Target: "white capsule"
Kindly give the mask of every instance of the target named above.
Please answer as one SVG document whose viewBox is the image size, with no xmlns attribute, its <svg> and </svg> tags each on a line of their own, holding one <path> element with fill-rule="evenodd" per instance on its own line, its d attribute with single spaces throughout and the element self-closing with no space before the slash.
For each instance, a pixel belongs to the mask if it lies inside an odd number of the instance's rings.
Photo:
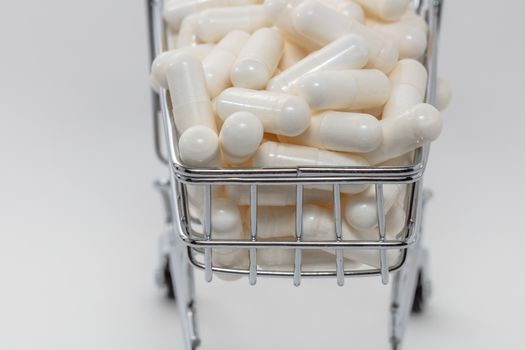
<svg viewBox="0 0 525 350">
<path fill-rule="evenodd" d="M 273 25 L 278 28 L 285 38 L 288 41 L 302 48 L 308 52 L 312 52 L 321 48 L 321 46 L 313 42 L 313 41 L 296 31 L 292 23 L 292 12 L 295 7 L 303 1 L 301 0 L 265 0 L 263 5 L 267 8 L 268 15 L 273 21 Z"/>
<path fill-rule="evenodd" d="M 166 71 L 170 64 L 175 61 L 180 54 L 191 54 L 201 61 L 207 55 L 208 55 L 214 46 L 211 44 L 203 44 L 192 47 L 179 48 L 172 50 L 163 52 L 156 57 L 152 63 L 150 77 L 150 81 L 153 89 L 158 92 L 160 88 L 168 89 L 168 84 L 166 78 Z"/>
<path fill-rule="evenodd" d="M 306 57 L 307 53 L 304 49 L 289 41 L 286 41 L 284 47 L 283 55 L 279 63 L 278 69 L 282 71 L 290 67 Z M 281 74 L 280 73 L 274 74 L 276 75 Z"/>
<path fill-rule="evenodd" d="M 258 239 L 273 239 L 281 237 L 289 237 L 295 235 L 295 207 L 259 207 L 258 212 L 257 235 Z M 302 228 L 302 237 L 303 241 L 335 241 L 336 237 L 334 217 L 331 209 L 321 207 L 314 205 L 308 204 L 303 207 Z M 379 264 L 379 255 L 377 251 L 359 250 L 344 250 L 343 254 L 345 258 L 372 266 L 377 267 Z M 362 240 L 356 233 L 344 220 L 342 223 L 342 239 L 347 241 Z M 387 255 L 389 266 L 393 265 L 397 260 L 399 255 L 397 251 L 389 250 Z M 334 249 L 322 249 L 334 255 Z M 379 239 L 379 237 L 375 237 L 371 239 Z"/>
<path fill-rule="evenodd" d="M 349 18 L 357 21 L 364 24 L 365 19 L 365 15 L 363 10 L 361 6 L 355 2 L 351 0 L 323 0 L 322 2 L 326 5 L 331 7 Z"/>
<path fill-rule="evenodd" d="M 427 77 L 427 72 L 424 66 L 418 61 L 411 59 L 404 59 L 399 62 L 389 76 L 392 88 L 391 95 L 384 107 L 382 118 L 385 119 L 397 116 L 415 105 L 424 101 L 426 91 Z"/>
<path fill-rule="evenodd" d="M 237 206 L 231 200 L 222 198 L 212 200 L 211 212 L 212 232 L 211 238 L 215 240 L 229 240 L 227 239 L 241 240 L 246 238 L 243 231 L 242 220 L 241 214 Z M 244 249 L 230 248 L 214 248 L 212 251 L 212 264 L 216 267 L 228 268 L 247 269 L 249 263 L 248 250 Z M 239 279 L 242 275 L 221 274 L 216 275 L 222 279 L 231 280 Z"/>
<path fill-rule="evenodd" d="M 216 132 L 215 118 L 207 91 L 205 78 L 201 62 L 193 56 L 188 54 L 181 54 L 175 59 L 167 69 L 167 78 L 172 107 L 174 122 L 180 136 L 189 128 L 196 125 L 202 125 L 207 127 Z"/>
<path fill-rule="evenodd" d="M 370 186 L 367 190 L 359 194 L 352 196 L 348 196 L 344 204 L 344 216 L 347 223 L 358 230 L 369 230 L 377 226 L 378 222 L 375 186 Z M 399 185 L 389 184 L 383 186 L 384 204 L 384 209 L 386 215 L 397 200 L 400 195 L 405 189 L 406 185 Z"/>
<path fill-rule="evenodd" d="M 419 16 L 409 11 L 399 22 L 394 22 L 386 23 L 371 19 L 367 20 L 366 25 L 369 27 L 377 30 L 394 41 L 399 52 L 399 59 L 409 58 L 418 59 L 424 54 L 427 44 L 427 29 L 426 22 Z"/>
<path fill-rule="evenodd" d="M 194 12 L 198 12 L 207 8 L 213 7 L 230 6 L 237 6 L 257 3 L 257 0 L 183 0 L 185 1 L 176 0 L 168 2 L 164 5 L 163 14 L 164 19 L 173 31 L 178 31 L 184 18 Z"/>
<path fill-rule="evenodd" d="M 196 13 L 186 16 L 181 24 L 180 29 L 178 35 L 178 47 L 194 46 L 198 44 L 198 39 L 196 33 L 196 28 L 200 14 Z"/>
<path fill-rule="evenodd" d="M 385 216 L 385 233 L 387 239 L 395 239 L 397 235 L 399 235 L 406 226 L 406 215 L 405 211 L 402 206 L 397 202 L 392 205 L 389 211 Z M 376 227 L 368 230 L 355 230 L 356 235 L 366 240 L 372 239 L 377 239 L 379 236 L 379 229 L 377 225 Z"/>
<path fill-rule="evenodd" d="M 250 36 L 247 32 L 239 31 L 232 31 L 225 36 L 211 51 L 202 61 L 203 67 L 205 73 L 208 91 L 211 98 L 213 98 L 220 94 L 223 90 L 231 86 L 230 73 L 231 68 L 239 52 Z"/>
<path fill-rule="evenodd" d="M 365 39 L 366 44 L 369 51 L 368 68 L 375 68 L 387 73 L 391 71 L 398 59 L 398 52 L 396 47 L 392 40 L 386 38 L 382 35 L 358 22 L 349 18 L 333 9 L 317 1 L 308 0 L 299 5 L 294 9 L 293 16 L 293 24 L 297 31 L 322 46 L 324 46 L 345 35 L 350 34 L 358 35 Z"/>
<path fill-rule="evenodd" d="M 363 8 L 367 13 L 371 15 L 379 18 L 386 21 L 395 21 L 400 19 L 407 10 L 409 6 L 410 0 L 356 0 Z"/>
<path fill-rule="evenodd" d="M 378 147 L 382 139 L 382 135 L 380 123 L 374 116 L 364 114 L 347 112 L 327 111 L 311 117 L 310 127 L 305 132 L 298 136 L 294 137 L 289 137 L 279 136 L 280 142 L 310 146 L 322 149 L 345 152 L 357 152 L 355 153 L 369 152 Z"/>
<path fill-rule="evenodd" d="M 169 28 L 167 28 L 166 31 L 166 36 L 167 50 L 174 50 L 178 48 L 178 34 L 179 33 L 175 32 Z"/>
<path fill-rule="evenodd" d="M 267 88 L 272 91 L 293 92 L 295 88 L 295 84 L 299 78 L 306 74 L 319 71 L 332 70 L 357 69 L 364 67 L 368 59 L 368 50 L 365 42 L 361 37 L 353 35 L 346 35 L 324 47 L 318 51 L 312 53 L 303 59 L 271 79 L 268 84 Z"/>
<path fill-rule="evenodd" d="M 452 90 L 450 86 L 446 80 L 439 78 L 438 77 L 436 88 L 436 108 L 441 111 L 442 111 L 447 108 L 452 98 Z"/>
<path fill-rule="evenodd" d="M 250 112 L 257 116 L 262 123 L 265 131 L 272 133 L 290 136 L 296 136 L 303 132 L 308 128 L 310 120 L 310 111 L 308 105 L 302 98 L 281 93 L 266 91 L 261 91 L 239 88 L 229 88 L 224 91 L 216 98 L 215 105 L 217 114 L 224 120 L 233 113 L 239 111 L 245 111 Z"/>
<path fill-rule="evenodd" d="M 442 120 L 440 112 L 434 107 L 428 104 L 422 103 L 415 106 L 398 116 L 386 119 L 381 121 L 383 139 L 379 147 L 373 151 L 362 155 L 372 164 L 378 164 L 406 153 L 435 140 L 440 134 L 442 127 Z"/>
<path fill-rule="evenodd" d="M 257 264 L 264 269 L 270 269 L 276 271 L 281 271 L 285 272 L 290 271 L 294 271 L 295 261 L 295 249 L 273 249 L 258 249 L 257 254 Z M 334 271 L 336 268 L 336 260 L 334 255 L 319 249 L 307 249 L 302 250 L 301 259 L 301 268 L 303 272 L 328 271 Z M 360 268 L 361 264 L 345 258 L 344 261 L 344 267 L 348 270 Z M 287 241 L 294 241 L 295 237 L 292 236 L 288 237 L 279 238 Z"/>
<path fill-rule="evenodd" d="M 293 167 L 304 166 L 308 167 L 323 166 L 367 166 L 368 164 L 363 158 L 357 155 L 333 152 L 306 146 L 288 144 L 272 142 L 266 142 L 261 145 L 253 158 L 253 167 L 266 168 Z M 346 193 L 358 193 L 366 189 L 368 185 L 357 184 L 353 185 L 345 185 L 341 186 L 341 192 Z M 330 191 L 333 187 L 329 185 L 310 185 L 307 187 Z"/>
<path fill-rule="evenodd" d="M 219 137 L 223 158 L 228 164 L 241 164 L 251 158 L 258 148 L 264 133 L 262 125 L 259 119 L 252 113 L 243 111 L 239 111 L 227 117 L 221 129 Z"/>
<path fill-rule="evenodd" d="M 383 72 L 373 69 L 365 69 L 363 70 L 323 71 L 312 73 L 304 76 L 298 80 L 296 84 L 298 94 L 304 98 L 312 109 L 317 110 L 355 110 L 372 108 L 382 106 L 386 103 L 389 98 L 391 89 L 389 79 Z"/>
<path fill-rule="evenodd" d="M 215 131 L 206 126 L 196 125 L 185 130 L 180 137 L 178 145 L 180 157 L 183 163 L 189 166 L 196 167 L 216 167 L 220 166 L 220 159 L 219 142 L 218 137 Z"/>
<path fill-rule="evenodd" d="M 253 89 L 264 89 L 272 76 L 278 64 L 283 52 L 284 46 L 284 41 L 278 30 L 271 28 L 262 28 L 253 33 L 241 50 L 233 66 L 231 73 L 231 80 L 234 86 Z"/>
<path fill-rule="evenodd" d="M 288 206 L 295 205 L 297 197 L 296 186 L 284 185 L 260 185 L 257 189 L 257 202 L 259 206 Z M 250 205 L 250 190 L 249 186 L 243 185 L 224 185 L 226 196 L 239 205 Z M 312 189 L 303 189 L 303 203 L 308 204 L 329 205 L 333 200 L 333 195 L 327 191 Z"/>
<path fill-rule="evenodd" d="M 267 14 L 266 8 L 262 5 L 252 5 L 248 6 L 231 7 L 219 8 L 213 8 L 202 11 L 196 28 L 196 32 L 199 39 L 205 42 L 217 42 L 230 32 L 234 30 L 241 30 L 251 32 L 263 27 L 269 26 L 271 22 Z"/>
</svg>

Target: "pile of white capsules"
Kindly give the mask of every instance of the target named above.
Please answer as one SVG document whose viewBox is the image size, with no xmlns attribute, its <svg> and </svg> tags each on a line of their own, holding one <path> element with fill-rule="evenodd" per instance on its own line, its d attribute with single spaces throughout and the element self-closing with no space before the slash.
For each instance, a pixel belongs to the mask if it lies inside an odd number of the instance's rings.
<svg viewBox="0 0 525 350">
<path fill-rule="evenodd" d="M 242 167 L 359 166 L 406 163 L 413 150 L 436 139 L 441 132 L 442 122 L 439 110 L 424 102 L 427 81 L 427 70 L 418 60 L 424 56 L 427 44 L 427 23 L 411 9 L 407 0 L 266 0 L 260 5 L 257 0 L 172 0 L 165 5 L 164 12 L 169 50 L 159 55 L 153 62 L 151 76 L 152 86 L 169 90 L 174 121 L 177 129 L 180 160 L 190 167 Z M 294 186 L 259 186 L 257 239 L 294 240 L 296 191 Z M 218 239 L 248 238 L 246 207 L 249 203 L 249 187 L 239 186 L 215 186 L 212 203 L 212 237 Z M 344 221 L 343 239 L 378 239 L 377 212 L 374 186 L 344 184 L 341 188 Z M 330 185 L 305 186 L 302 231 L 302 240 L 334 240 L 333 198 Z M 404 185 L 384 185 L 387 238 L 401 232 L 405 224 Z M 257 262 L 263 268 L 293 271 L 294 249 L 258 249 Z M 248 268 L 248 253 L 246 249 L 215 248 L 212 263 L 221 267 Z M 334 267 L 333 250 L 303 251 L 303 268 L 323 269 Z M 379 266 L 378 252 L 350 250 L 345 253 L 346 264 Z M 202 213 L 202 190 L 197 186 L 187 186 L 193 212 Z M 450 98 L 449 86 L 440 82 L 438 89 L 438 108 L 445 108 Z"/>
</svg>

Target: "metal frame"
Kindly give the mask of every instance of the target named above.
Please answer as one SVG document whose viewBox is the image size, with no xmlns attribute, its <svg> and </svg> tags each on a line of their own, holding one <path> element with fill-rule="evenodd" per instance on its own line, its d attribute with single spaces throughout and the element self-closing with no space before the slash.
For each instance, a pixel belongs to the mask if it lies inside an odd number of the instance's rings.
<svg viewBox="0 0 525 350">
<path fill-rule="evenodd" d="M 345 276 L 380 276 L 384 285 L 389 282 L 390 272 L 394 272 L 392 300 L 391 343 L 393 349 L 399 349 L 411 308 L 419 273 L 423 274 L 425 285 L 428 285 L 428 256 L 421 244 L 421 232 L 423 197 L 423 174 L 427 163 L 430 146 L 424 146 L 414 152 L 413 163 L 407 166 L 329 167 L 307 167 L 262 169 L 248 168 L 242 169 L 190 168 L 182 164 L 178 155 L 176 130 L 173 122 L 168 92 L 162 88 L 159 93 L 153 93 L 153 113 L 155 133 L 155 150 L 160 160 L 168 165 L 170 180 L 157 183 L 166 203 L 168 228 L 161 241 L 163 255 L 168 254 L 177 296 L 178 307 L 182 314 L 186 349 L 194 349 L 200 344 L 195 317 L 193 266 L 204 270 L 206 280 L 211 281 L 214 272 L 229 274 L 247 275 L 250 284 L 254 286 L 259 276 L 292 277 L 294 285 L 299 286 L 303 277 L 335 277 L 338 285 L 344 285 Z M 257 240 L 257 194 L 259 186 L 265 185 L 296 185 L 296 221 L 295 240 L 287 241 Z M 225 184 L 250 185 L 250 238 L 243 240 L 217 240 L 212 237 L 211 206 L 213 186 Z M 346 241 L 342 239 L 340 186 L 347 184 L 369 184 L 375 186 L 379 233 L 377 240 L 358 240 Z M 329 241 L 306 241 L 302 239 L 302 226 L 303 193 L 304 185 L 321 184 L 332 184 L 335 227 L 334 239 Z M 428 47 L 425 62 L 429 76 L 425 101 L 434 105 L 437 67 L 437 45 L 443 0 L 422 0 L 414 2 L 419 12 L 425 14 L 429 27 Z M 405 207 L 408 215 L 405 227 L 394 239 L 386 239 L 383 188 L 384 184 L 407 184 L 407 193 Z M 293 271 L 262 270 L 257 267 L 257 249 L 295 249 L 295 263 Z M 165 46 L 165 29 L 161 14 L 163 0 L 147 0 L 152 60 Z M 250 263 L 248 269 L 237 269 L 212 266 L 212 249 L 218 247 L 249 249 Z M 328 271 L 304 271 L 302 267 L 302 249 L 320 249 L 335 249 L 336 269 Z M 344 269 L 343 250 L 374 250 L 379 252 L 380 262 L 378 269 Z M 190 224 L 195 218 L 190 217 L 187 190 L 187 185 L 202 186 L 204 195 L 203 233 L 193 232 Z M 400 250 L 402 254 L 396 264 L 388 266 L 386 259 L 387 250 Z M 160 117 L 162 121 L 166 153 L 162 152 Z M 205 261 L 199 261 L 198 256 L 203 255 Z"/>
</svg>

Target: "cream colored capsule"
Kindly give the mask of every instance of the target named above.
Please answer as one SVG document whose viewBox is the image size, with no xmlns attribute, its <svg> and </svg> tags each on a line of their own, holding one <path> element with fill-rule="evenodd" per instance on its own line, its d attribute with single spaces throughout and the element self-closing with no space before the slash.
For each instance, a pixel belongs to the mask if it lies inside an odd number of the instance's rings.
<svg viewBox="0 0 525 350">
<path fill-rule="evenodd" d="M 323 166 L 367 166 L 368 164 L 363 158 L 357 155 L 333 152 L 306 146 L 288 144 L 272 142 L 266 142 L 261 145 L 253 158 L 252 163 L 254 167 L 265 168 L 293 167 L 304 166 L 308 167 Z M 346 193 L 358 193 L 366 189 L 367 185 L 355 184 L 341 186 L 341 192 Z M 323 190 L 331 191 L 333 186 L 327 185 L 310 185 L 307 187 Z"/>
<path fill-rule="evenodd" d="M 407 10 L 410 2 L 410 0 L 356 0 L 363 8 L 367 13 L 371 15 L 379 18 L 386 21 L 396 21 L 400 19 Z"/>
<path fill-rule="evenodd" d="M 192 167 L 216 167 L 220 166 L 220 161 L 219 140 L 215 131 L 206 126 L 201 125 L 197 125 L 189 128 L 183 132 L 179 139 L 178 147 L 181 160 L 185 164 Z"/>
<path fill-rule="evenodd" d="M 330 70 L 358 69 L 363 67 L 368 62 L 368 50 L 365 42 L 361 37 L 353 35 L 345 35 L 319 50 L 307 56 L 303 59 L 271 79 L 268 84 L 267 88 L 272 91 L 276 91 L 294 93 L 296 81 L 306 74 L 319 71 Z"/>
<path fill-rule="evenodd" d="M 178 31 L 185 17 L 195 12 L 198 12 L 211 7 L 237 6 L 253 4 L 257 3 L 257 0 L 173 0 L 164 4 L 163 15 L 164 19 L 173 31 Z"/>
<path fill-rule="evenodd" d="M 206 126 L 216 133 L 217 132 L 214 115 L 206 87 L 206 82 L 201 62 L 196 58 L 189 54 L 180 54 L 171 63 L 167 69 L 167 79 L 172 105 L 173 116 L 176 128 L 181 136 L 190 126 L 201 125 Z"/>
<path fill-rule="evenodd" d="M 365 191 L 356 195 L 347 197 L 344 203 L 344 216 L 347 223 L 358 230 L 369 230 L 377 226 L 378 222 L 375 186 L 371 186 Z M 385 214 L 387 214 L 405 189 L 406 185 L 389 184 L 383 186 L 384 210 Z"/>
<path fill-rule="evenodd" d="M 194 46 L 198 44 L 198 39 L 196 33 L 196 28 L 199 18 L 199 13 L 194 13 L 196 14 L 191 14 L 184 18 L 184 20 L 182 21 L 178 35 L 178 47 Z"/>
<path fill-rule="evenodd" d="M 259 185 L 257 188 L 257 203 L 261 206 L 290 206 L 296 204 L 296 186 L 286 185 Z M 250 205 L 250 187 L 245 185 L 224 185 L 226 196 L 239 205 Z M 333 195 L 327 191 L 305 188 L 303 191 L 303 203 L 307 204 L 328 205 L 332 203 L 333 199 Z"/>
<path fill-rule="evenodd" d="M 447 81 L 441 78 L 438 78 L 437 82 L 436 91 L 436 108 L 441 111 L 442 111 L 447 108 L 452 98 L 452 90 L 450 86 Z"/>
<path fill-rule="evenodd" d="M 380 123 L 374 116 L 364 114 L 347 112 L 327 111 L 311 118 L 310 126 L 305 132 L 298 136 L 294 137 L 289 137 L 279 136 L 280 142 L 310 146 L 322 149 L 345 152 L 353 152 L 358 153 L 369 152 L 378 147 L 382 140 L 382 135 Z"/>
<path fill-rule="evenodd" d="M 387 239 L 395 239 L 396 236 L 402 232 L 406 225 L 406 214 L 401 204 L 397 202 L 392 205 L 389 211 L 385 216 L 385 234 Z M 365 239 L 374 239 L 379 237 L 379 229 L 377 226 L 368 230 L 355 230 L 356 235 Z"/>
<path fill-rule="evenodd" d="M 179 48 L 161 53 L 154 60 L 151 67 L 150 80 L 153 89 L 158 92 L 160 88 L 168 89 L 168 84 L 166 78 L 166 70 L 171 63 L 181 54 L 190 54 L 201 60 L 207 55 L 208 55 L 214 46 L 211 44 L 203 44 L 192 47 Z"/>
<path fill-rule="evenodd" d="M 386 103 L 390 96 L 390 82 L 387 76 L 383 72 L 373 69 L 358 70 L 322 71 L 309 74 L 304 76 L 298 80 L 296 84 L 298 94 L 304 98 L 312 109 L 317 110 L 352 110 L 367 109 L 382 106 Z"/>
<path fill-rule="evenodd" d="M 258 216 L 257 237 L 261 239 L 273 239 L 281 237 L 289 237 L 295 235 L 295 207 L 260 207 L 258 210 Z M 302 229 L 302 241 L 336 241 L 335 223 L 332 209 L 325 208 L 310 204 L 303 206 Z M 357 250 L 344 250 L 344 257 L 348 259 L 376 267 L 379 265 L 379 255 L 377 251 Z M 356 231 L 343 221 L 342 224 L 342 239 L 347 241 L 362 240 L 363 238 L 357 235 Z M 387 257 L 389 266 L 393 265 L 397 260 L 399 256 L 398 251 L 388 250 Z M 323 250 L 332 254 L 335 253 L 333 249 L 328 248 Z M 376 240 L 380 237 L 367 237 L 366 239 Z"/>
<path fill-rule="evenodd" d="M 285 39 L 302 48 L 307 52 L 311 52 L 320 49 L 321 46 L 313 42 L 313 41 L 297 32 L 292 23 L 292 12 L 295 7 L 303 1 L 301 0 L 265 0 L 264 5 L 267 10 L 268 15 L 272 20 L 273 25 L 276 26 L 283 35 Z"/>
<path fill-rule="evenodd" d="M 428 104 L 422 103 L 413 107 L 396 117 L 389 118 L 381 121 L 383 139 L 379 147 L 373 151 L 362 155 L 372 164 L 378 164 L 406 153 L 435 140 L 440 134 L 442 127 L 442 120 L 440 112 L 434 107 Z"/>
<path fill-rule="evenodd" d="M 389 76 L 392 88 L 391 95 L 384 107 L 382 117 L 384 119 L 394 117 L 402 113 L 415 105 L 424 101 L 426 91 L 427 77 L 427 73 L 425 67 L 418 61 L 411 59 L 405 59 L 398 62 L 394 69 Z"/>
<path fill-rule="evenodd" d="M 364 38 L 369 52 L 368 68 L 375 68 L 387 73 L 391 71 L 398 59 L 398 52 L 396 47 L 392 40 L 386 38 L 382 35 L 367 27 L 357 21 L 350 19 L 344 15 L 318 1 L 307 0 L 296 7 L 293 11 L 292 23 L 298 32 L 314 41 L 320 45 L 324 46 L 347 34 L 353 34 L 358 35 Z"/>
<path fill-rule="evenodd" d="M 228 164 L 241 164 L 251 158 L 258 148 L 263 136 L 263 127 L 259 119 L 253 113 L 242 111 L 232 113 L 224 122 L 220 132 L 219 137 L 223 158 Z"/>
<path fill-rule="evenodd" d="M 283 54 L 279 63 L 278 69 L 282 71 L 290 67 L 298 62 L 308 55 L 304 49 L 289 41 L 286 41 L 284 47 Z"/>
<path fill-rule="evenodd" d="M 377 30 L 394 41 L 399 52 L 399 59 L 409 58 L 418 59 L 424 54 L 427 44 L 427 26 L 423 18 L 409 11 L 403 17 L 399 22 L 383 22 L 372 19 L 367 20 L 366 25 L 369 27 Z"/>
<path fill-rule="evenodd" d="M 352 0 L 323 0 L 322 2 L 326 5 L 331 7 L 343 14 L 349 18 L 357 21 L 364 24 L 365 19 L 365 15 L 363 9 L 359 4 Z"/>
<path fill-rule="evenodd" d="M 269 91 L 260 91 L 241 88 L 229 88 L 224 91 L 216 98 L 215 105 L 217 114 L 224 120 L 233 113 L 239 111 L 245 111 L 250 112 L 257 116 L 262 123 L 265 131 L 268 132 L 282 135 L 295 136 L 303 132 L 308 128 L 310 120 L 310 111 L 306 102 L 300 97 Z"/>
<path fill-rule="evenodd" d="M 196 33 L 199 39 L 205 42 L 217 42 L 232 30 L 241 30 L 251 32 L 263 27 L 271 25 L 271 21 L 267 14 L 266 8 L 262 5 L 251 5 L 249 6 L 214 8 L 208 9 L 201 12 L 198 23 L 196 27 Z"/>
<path fill-rule="evenodd" d="M 205 73 L 208 91 L 211 98 L 213 98 L 220 94 L 223 90 L 231 86 L 230 73 L 232 67 L 239 52 L 250 36 L 247 32 L 241 31 L 232 31 L 225 36 L 211 51 L 202 61 L 203 67 Z"/>
<path fill-rule="evenodd" d="M 253 89 L 264 89 L 272 76 L 278 64 L 283 52 L 284 46 L 284 41 L 278 30 L 271 28 L 261 28 L 256 31 L 248 40 L 241 50 L 233 66 L 231 73 L 231 80 L 234 86 Z"/>
<path fill-rule="evenodd" d="M 257 264 L 264 269 L 270 269 L 276 271 L 294 271 L 295 263 L 295 249 L 270 249 L 258 249 L 257 254 Z M 334 255 L 319 249 L 303 249 L 301 257 L 301 268 L 303 272 L 326 271 L 334 271 L 336 268 L 336 260 Z M 362 264 L 345 258 L 344 261 L 344 266 L 347 270 L 359 268 Z M 289 237 L 280 237 L 279 240 L 294 241 L 295 237 L 291 236 Z"/>
</svg>

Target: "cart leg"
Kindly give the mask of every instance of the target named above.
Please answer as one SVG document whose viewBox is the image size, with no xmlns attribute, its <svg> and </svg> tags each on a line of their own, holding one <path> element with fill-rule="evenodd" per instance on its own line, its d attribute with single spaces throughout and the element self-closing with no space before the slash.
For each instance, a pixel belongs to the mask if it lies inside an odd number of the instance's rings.
<svg viewBox="0 0 525 350">
<path fill-rule="evenodd" d="M 185 350 L 194 350 L 200 345 L 200 341 L 197 330 L 195 297 L 194 292 L 194 281 L 193 270 L 189 262 L 187 255 L 187 248 L 178 238 L 176 233 L 170 243 L 170 265 L 177 297 L 177 306 L 181 319 L 184 336 Z"/>
</svg>

